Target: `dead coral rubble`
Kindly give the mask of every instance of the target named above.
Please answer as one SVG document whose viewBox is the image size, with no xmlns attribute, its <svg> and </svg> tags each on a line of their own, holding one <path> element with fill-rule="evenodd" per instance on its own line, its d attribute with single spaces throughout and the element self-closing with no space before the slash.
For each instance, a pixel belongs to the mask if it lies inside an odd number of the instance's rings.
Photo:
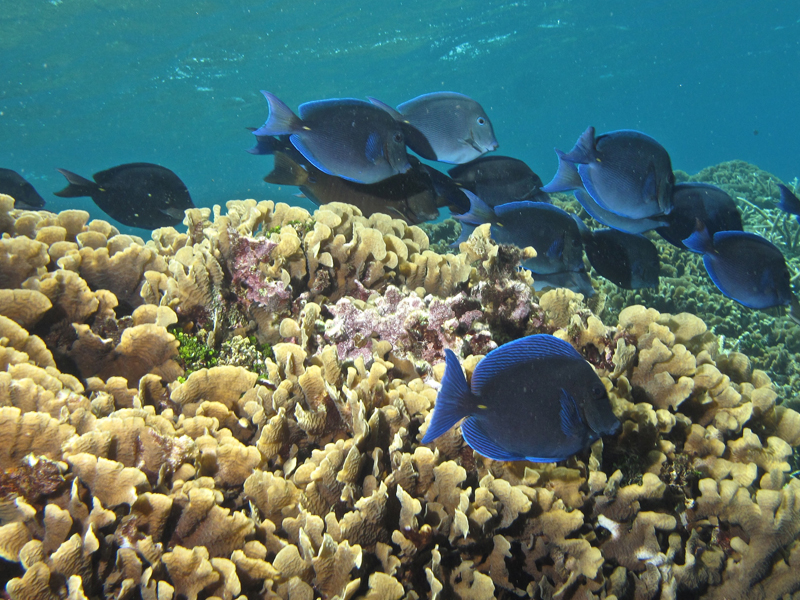
<svg viewBox="0 0 800 600">
<path fill-rule="evenodd" d="M 529 276 L 514 267 L 524 254 L 495 246 L 480 227 L 457 255 L 434 254 L 421 230 L 379 214 L 366 219 L 348 205 L 328 205 L 313 214 L 273 202 L 229 202 L 226 213 L 197 208 L 187 212 L 187 231 L 157 230 L 146 244 L 76 210 L 60 214 L 14 210 L 10 197 L 0 197 L 2 283 L 0 311 L 0 555 L 19 574 L 6 583 L 6 594 L 13 599 L 141 598 L 145 600 L 494 597 L 568 598 L 779 598 L 800 591 L 800 483 L 789 475 L 789 458 L 800 441 L 800 414 L 782 406 L 767 376 L 740 354 L 724 354 L 702 321 L 688 314 L 669 315 L 639 305 L 622 309 L 617 326 L 605 326 L 576 293 L 556 289 L 535 298 Z M 609 391 L 623 431 L 562 464 L 504 463 L 484 459 L 465 446 L 457 428 L 430 446 L 420 445 L 443 373 L 442 352 L 449 347 L 461 355 L 467 375 L 498 341 L 545 330 L 569 341 L 594 365 Z M 272 351 L 249 354 L 257 369 L 241 354 L 182 378 L 178 343 L 166 328 L 177 326 L 214 346 L 253 334 Z"/>
</svg>

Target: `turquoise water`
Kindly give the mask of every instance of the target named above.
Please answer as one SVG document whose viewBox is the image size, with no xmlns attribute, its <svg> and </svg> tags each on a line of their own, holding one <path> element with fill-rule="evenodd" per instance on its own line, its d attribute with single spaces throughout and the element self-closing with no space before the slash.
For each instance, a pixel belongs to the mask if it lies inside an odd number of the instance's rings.
<svg viewBox="0 0 800 600">
<path fill-rule="evenodd" d="M 87 176 L 117 164 L 138 161 L 157 162 L 175 171 L 186 182 L 197 205 L 208 206 L 233 198 L 276 199 L 300 204 L 292 189 L 279 189 L 262 182 L 272 160 L 245 153 L 254 142 L 245 127 L 262 125 L 268 109 L 259 89 L 270 90 L 294 108 L 305 100 L 373 95 L 393 105 L 429 91 L 455 90 L 481 101 L 493 121 L 501 153 L 524 159 L 546 182 L 556 170 L 555 146 L 568 150 L 588 124 L 600 132 L 622 128 L 640 129 L 658 139 L 670 151 L 674 167 L 691 172 L 734 157 L 751 162 L 787 181 L 800 175 L 800 74 L 800 3 L 783 1 L 631 2 L 548 1 L 544 2 L 278 2 L 54 0 L 0 0 L 0 166 L 17 170 L 32 182 L 54 211 L 77 206 L 102 217 L 89 198 L 60 199 L 51 195 L 65 184 L 56 166 Z"/>
</svg>

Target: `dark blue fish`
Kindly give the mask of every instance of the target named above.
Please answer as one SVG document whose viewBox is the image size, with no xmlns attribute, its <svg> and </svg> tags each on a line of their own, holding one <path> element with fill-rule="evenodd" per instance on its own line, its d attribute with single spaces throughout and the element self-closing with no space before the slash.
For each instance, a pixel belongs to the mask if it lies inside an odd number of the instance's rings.
<svg viewBox="0 0 800 600">
<path fill-rule="evenodd" d="M 550 274 L 583 269 L 581 235 L 577 225 L 569 213 L 554 205 L 538 202 L 524 201 L 507 203 L 493 208 L 488 206 L 479 198 L 470 192 L 466 191 L 471 203 L 470 213 L 456 216 L 458 220 L 471 225 L 479 225 L 487 222 L 491 223 L 491 236 L 498 244 L 512 244 L 522 248 L 530 246 L 536 250 L 537 256 L 523 261 L 521 265 L 536 274 Z"/>
<path fill-rule="evenodd" d="M 21 175 L 10 169 L 0 168 L 0 193 L 9 195 L 14 198 L 15 202 L 14 207 L 20 209 L 35 209 L 43 207 L 46 204 L 44 200 L 30 183 L 24 179 Z"/>
<path fill-rule="evenodd" d="M 370 102 L 382 108 L 399 122 L 404 124 L 407 146 L 423 158 L 454 164 L 462 164 L 475 159 L 487 152 L 497 149 L 498 145 L 491 122 L 486 113 L 479 103 L 465 95 L 453 92 L 435 92 L 422 95 L 401 104 L 396 109 L 374 98 L 369 98 Z"/>
<path fill-rule="evenodd" d="M 376 183 L 396 174 L 406 172 L 410 167 L 405 147 L 405 138 L 400 124 L 384 111 L 367 102 L 355 99 L 330 99 L 304 103 L 299 108 L 299 117 L 273 94 L 262 91 L 269 104 L 269 117 L 263 126 L 252 133 L 258 138 L 269 136 L 288 136 L 293 146 L 311 163 L 322 172 L 360 183 Z M 254 150 L 260 154 L 261 149 L 258 143 Z"/>
<path fill-rule="evenodd" d="M 57 169 L 67 180 L 69 185 L 54 195 L 67 198 L 88 196 L 92 198 L 98 207 L 115 220 L 127 226 L 151 229 L 177 225 L 183 221 L 185 210 L 195 207 L 185 185 L 175 173 L 165 167 L 148 163 L 131 163 L 118 166 L 93 174 L 94 182 L 64 169 Z"/>
<path fill-rule="evenodd" d="M 568 154 L 559 153 L 559 168 L 553 180 L 541 189 L 549 193 L 583 188 L 602 209 L 629 219 L 640 219 L 660 216 L 669 213 L 672 207 L 672 188 L 674 181 L 670 158 L 666 150 L 654 139 L 640 132 L 631 130 L 619 130 L 600 135 L 596 139 L 594 127 L 588 127 Z M 571 163 L 577 166 L 577 179 L 572 171 L 564 162 Z"/>
<path fill-rule="evenodd" d="M 586 228 L 583 238 L 584 249 L 591 265 L 600 275 L 623 289 L 658 288 L 660 265 L 658 251 L 653 242 L 640 234 L 632 234 L 613 229 L 603 229 L 591 231 Z"/>
<path fill-rule="evenodd" d="M 478 196 L 489 206 L 496 206 L 510 202 L 528 200 L 538 202 L 550 202 L 549 196 L 540 189 L 543 184 L 540 178 L 524 161 L 510 157 L 494 156 L 482 156 L 468 163 L 451 168 L 448 173 L 457 184 L 469 190 Z"/>
<path fill-rule="evenodd" d="M 476 367 L 468 385 L 455 353 L 446 349 L 446 368 L 431 420 L 421 443 L 429 443 L 446 432 L 462 419 L 461 430 L 467 444 L 480 454 L 494 460 L 529 460 L 537 462 L 555 462 L 564 460 L 583 450 L 600 437 L 616 433 L 620 424 L 613 412 L 605 387 L 590 364 L 568 343 L 551 335 L 541 334 L 526 337 L 510 342 L 490 352 Z"/>
<path fill-rule="evenodd" d="M 785 212 L 794 215 L 800 224 L 800 201 L 788 187 L 782 184 L 778 184 L 780 191 L 780 199 L 778 207 Z"/>
<path fill-rule="evenodd" d="M 680 183 L 673 187 L 673 210 L 663 218 L 669 225 L 655 229 L 668 243 L 685 250 L 683 240 L 691 235 L 697 228 L 698 221 L 704 224 L 711 237 L 718 231 L 739 231 L 743 230 L 741 217 L 735 202 L 727 193 L 713 185 L 702 183 Z"/>
<path fill-rule="evenodd" d="M 706 228 L 695 232 L 683 242 L 689 250 L 702 254 L 705 267 L 710 277 L 719 290 L 726 296 L 750 308 L 762 309 L 797 303 L 791 289 L 790 274 L 783 255 L 776 246 L 764 238 L 753 233 L 737 231 L 719 231 L 710 237 Z"/>
</svg>

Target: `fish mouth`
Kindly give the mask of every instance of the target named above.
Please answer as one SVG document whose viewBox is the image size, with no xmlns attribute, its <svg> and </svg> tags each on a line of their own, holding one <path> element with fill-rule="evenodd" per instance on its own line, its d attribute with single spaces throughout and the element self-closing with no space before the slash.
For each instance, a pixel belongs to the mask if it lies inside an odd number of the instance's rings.
<svg viewBox="0 0 800 600">
<path fill-rule="evenodd" d="M 399 174 L 403 174 L 407 172 L 411 169 L 411 165 L 410 162 L 406 161 L 405 163 L 397 167 L 397 171 Z"/>
<path fill-rule="evenodd" d="M 477 143 L 470 131 L 470 137 L 466 138 L 461 141 L 470 146 L 474 149 L 481 154 L 492 151 L 496 150 L 500 145 L 494 140 L 488 147 L 483 147 Z"/>
</svg>

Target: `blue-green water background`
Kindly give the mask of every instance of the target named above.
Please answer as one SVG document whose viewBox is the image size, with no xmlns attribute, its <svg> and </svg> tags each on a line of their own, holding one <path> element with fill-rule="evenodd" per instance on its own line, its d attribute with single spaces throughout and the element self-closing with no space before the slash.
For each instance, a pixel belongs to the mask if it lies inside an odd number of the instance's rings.
<svg viewBox="0 0 800 600">
<path fill-rule="evenodd" d="M 245 153 L 254 141 L 244 127 L 261 125 L 268 114 L 260 89 L 270 90 L 291 106 L 319 98 L 375 96 L 393 105 L 425 92 L 448 89 L 465 93 L 481 102 L 492 119 L 502 153 L 524 159 L 547 182 L 556 169 L 553 146 L 568 150 L 588 124 L 602 131 L 633 127 L 654 136 L 670 151 L 674 167 L 691 172 L 734 157 L 751 162 L 787 181 L 800 174 L 800 1 L 553 1 L 541 2 L 411 1 L 386 3 L 342 1 L 242 2 L 167 0 L 0 0 L 0 166 L 17 170 L 36 186 L 52 210 L 77 207 L 103 217 L 90 199 L 60 199 L 51 195 L 65 184 L 56 166 L 87 175 L 124 162 L 151 161 L 173 169 L 187 184 L 197 205 L 208 206 L 235 198 L 275 199 L 300 204 L 292 189 L 279 189 L 262 182 L 272 160 Z"/>
</svg>

